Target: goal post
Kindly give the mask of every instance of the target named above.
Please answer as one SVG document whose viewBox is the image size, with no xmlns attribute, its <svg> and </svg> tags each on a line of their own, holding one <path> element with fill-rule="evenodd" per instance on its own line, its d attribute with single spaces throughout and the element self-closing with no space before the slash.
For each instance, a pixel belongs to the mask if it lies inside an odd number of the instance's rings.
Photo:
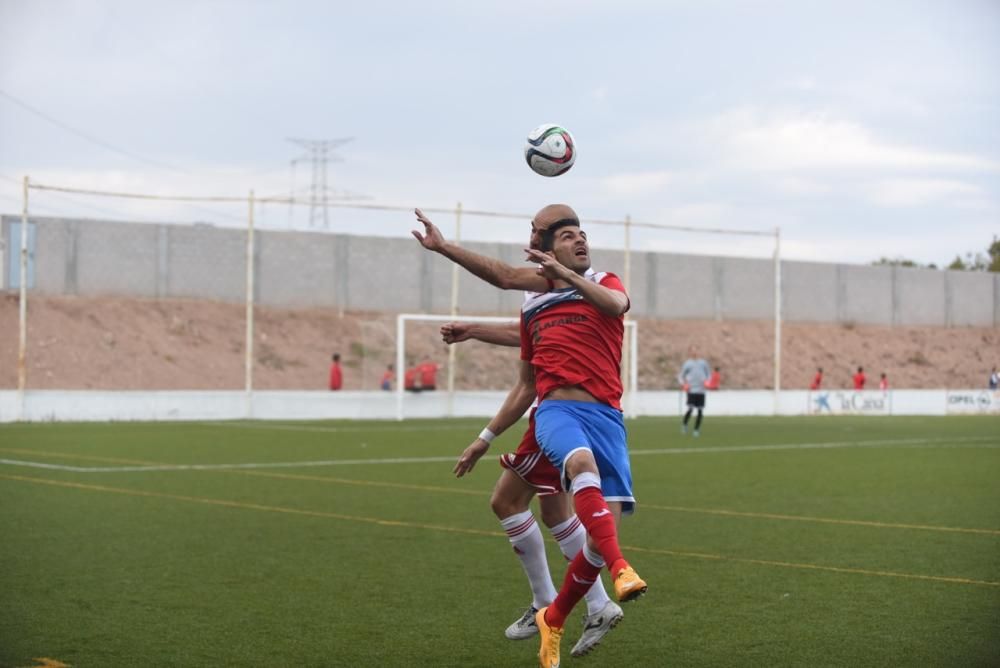
<svg viewBox="0 0 1000 668">
<path fill-rule="evenodd" d="M 496 316 L 459 316 L 404 313 L 397 316 L 396 351 L 396 419 L 401 422 L 404 418 L 407 323 L 442 323 L 458 321 L 473 323 L 511 324 L 519 322 L 516 318 Z M 626 319 L 623 346 L 623 356 L 622 373 L 624 389 L 623 406 L 625 416 L 630 418 L 634 416 L 636 394 L 638 390 L 638 325 L 636 321 Z M 449 373 L 447 391 L 447 417 L 453 416 L 455 395 L 454 382 L 454 374 Z"/>
</svg>

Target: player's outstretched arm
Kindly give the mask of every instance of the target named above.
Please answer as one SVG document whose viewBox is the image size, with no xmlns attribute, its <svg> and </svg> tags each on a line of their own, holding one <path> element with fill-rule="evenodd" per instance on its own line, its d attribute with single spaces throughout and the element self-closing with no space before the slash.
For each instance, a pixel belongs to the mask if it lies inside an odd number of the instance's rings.
<svg viewBox="0 0 1000 668">
<path fill-rule="evenodd" d="M 478 461 L 488 450 L 493 437 L 502 433 L 521 418 L 530 407 L 536 396 L 533 370 L 529 362 L 522 361 L 521 371 L 518 381 L 509 393 L 497 414 L 492 418 L 484 431 L 463 452 L 453 470 L 457 478 L 461 477 L 467 473 L 471 472 Z"/>
<path fill-rule="evenodd" d="M 625 313 L 629 307 L 629 301 L 627 295 L 623 292 L 611 289 L 589 280 L 564 266 L 551 254 L 532 249 L 525 249 L 529 260 L 539 265 L 537 272 L 542 276 L 554 281 L 559 280 L 569 284 L 575 288 L 583 298 L 604 314 L 615 318 Z"/>
<path fill-rule="evenodd" d="M 440 331 L 444 342 L 448 344 L 453 344 L 472 339 L 496 345 L 515 347 L 520 347 L 520 333 L 518 323 L 504 324 L 471 323 L 459 322 L 450 322 L 442 326 Z"/>
<path fill-rule="evenodd" d="M 516 267 L 447 242 L 439 230 L 419 209 L 415 209 L 417 220 L 424 225 L 424 234 L 414 229 L 412 234 L 424 248 L 438 253 L 458 264 L 479 278 L 499 288 L 507 290 L 524 290 L 543 293 L 549 289 L 548 282 L 531 267 Z"/>
</svg>

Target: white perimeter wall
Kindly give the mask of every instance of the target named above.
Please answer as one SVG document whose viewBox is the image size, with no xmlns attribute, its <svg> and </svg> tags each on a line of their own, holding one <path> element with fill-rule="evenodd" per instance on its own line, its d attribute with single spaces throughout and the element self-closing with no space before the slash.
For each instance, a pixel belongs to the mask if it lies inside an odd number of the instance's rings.
<svg viewBox="0 0 1000 668">
<path fill-rule="evenodd" d="M 102 392 L 98 391 L 26 391 L 22 397 L 15 391 L 0 391 L 0 422 L 29 421 L 175 421 L 247 419 L 278 420 L 333 419 L 393 420 L 400 409 L 396 392 L 329 392 L 259 391 L 250 395 L 237 391 Z M 721 391 L 707 394 L 707 415 L 806 415 L 810 414 L 903 415 L 1000 414 L 1000 393 L 986 390 L 907 390 L 858 392 L 833 390 L 824 392 L 782 391 L 777 396 L 771 391 Z M 406 418 L 491 417 L 503 402 L 505 392 L 432 392 L 402 396 L 402 415 Z M 677 391 L 641 392 L 624 403 L 628 414 L 638 416 L 678 416 L 684 411 L 683 394 Z"/>
</svg>

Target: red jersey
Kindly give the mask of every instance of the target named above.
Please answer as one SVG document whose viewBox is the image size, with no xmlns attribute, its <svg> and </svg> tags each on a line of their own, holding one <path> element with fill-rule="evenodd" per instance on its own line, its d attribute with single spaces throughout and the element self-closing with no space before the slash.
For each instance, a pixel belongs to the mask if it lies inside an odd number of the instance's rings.
<svg viewBox="0 0 1000 668">
<path fill-rule="evenodd" d="M 603 314 L 583 298 L 575 288 L 570 287 L 539 294 L 526 301 L 522 307 L 521 328 L 521 359 L 529 362 L 534 366 L 536 390 L 540 400 L 556 388 L 578 385 L 595 397 L 599 401 L 620 410 L 623 388 L 620 376 L 624 323 L 623 316 L 611 317 Z M 586 278 L 607 288 L 624 293 L 624 287 L 616 275 L 609 273 L 587 273 Z"/>
<path fill-rule="evenodd" d="M 708 380 L 705 382 L 704 387 L 710 390 L 718 390 L 721 385 L 721 373 L 717 371 L 713 371 L 710 376 Z"/>
<path fill-rule="evenodd" d="M 330 368 L 329 379 L 329 389 L 332 391 L 340 390 L 342 387 L 342 370 L 339 363 L 333 363 Z"/>
<path fill-rule="evenodd" d="M 853 376 L 854 390 L 863 390 L 865 385 L 866 379 L 864 373 L 858 372 Z"/>
<path fill-rule="evenodd" d="M 817 390 L 821 388 L 822 380 L 822 373 L 817 373 L 814 378 L 810 386 L 809 390 Z"/>
<path fill-rule="evenodd" d="M 436 376 L 438 365 L 432 362 L 425 362 L 415 367 L 420 376 L 421 384 L 424 389 L 436 389 Z"/>
</svg>

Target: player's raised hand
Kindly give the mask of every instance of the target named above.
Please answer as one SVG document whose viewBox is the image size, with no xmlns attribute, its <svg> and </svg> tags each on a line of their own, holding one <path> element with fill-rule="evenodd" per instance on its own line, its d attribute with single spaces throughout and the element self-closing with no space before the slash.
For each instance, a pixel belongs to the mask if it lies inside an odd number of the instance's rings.
<svg viewBox="0 0 1000 668">
<path fill-rule="evenodd" d="M 468 340 L 470 337 L 470 326 L 468 323 L 454 322 L 449 322 L 442 326 L 440 330 L 443 341 L 448 344 L 452 344 Z"/>
<path fill-rule="evenodd" d="M 488 451 L 490 444 L 480 438 L 478 438 L 464 450 L 453 470 L 454 474 L 459 478 L 472 471 L 475 465 L 482 456 Z"/>
<path fill-rule="evenodd" d="M 413 235 L 423 247 L 429 250 L 436 251 L 442 248 L 446 243 L 444 238 L 440 231 L 423 213 L 419 208 L 414 210 L 418 222 L 422 223 L 424 227 L 424 235 L 416 230 L 412 230 Z"/>
<path fill-rule="evenodd" d="M 539 265 L 537 272 L 539 275 L 552 280 L 563 279 L 574 273 L 560 263 L 551 252 L 544 252 L 534 249 L 524 249 L 527 255 L 527 261 L 534 262 Z"/>
</svg>

